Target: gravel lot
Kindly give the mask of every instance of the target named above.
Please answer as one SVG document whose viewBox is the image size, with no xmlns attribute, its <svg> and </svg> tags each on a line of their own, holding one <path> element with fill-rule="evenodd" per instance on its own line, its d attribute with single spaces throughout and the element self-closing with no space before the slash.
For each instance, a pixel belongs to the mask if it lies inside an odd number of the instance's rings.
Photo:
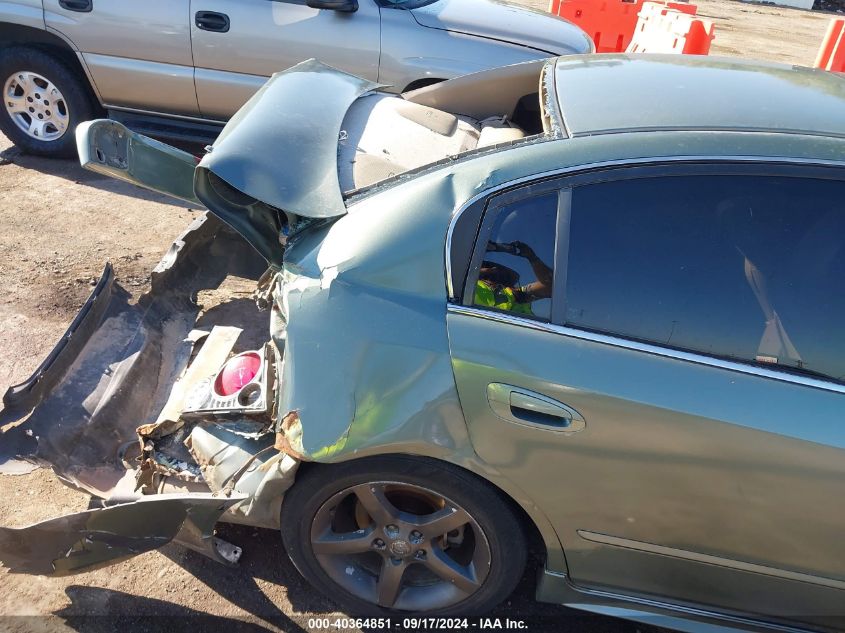
<svg viewBox="0 0 845 633">
<path fill-rule="evenodd" d="M 50 349 L 83 303 L 107 259 L 115 265 L 118 280 L 136 296 L 145 290 L 149 273 L 173 239 L 199 211 L 114 180 L 84 171 L 73 161 L 52 161 L 21 155 L 0 135 L 0 307 L 0 390 L 28 376 Z M 3 575 L 4 590 L 0 596 L 0 629 L 16 631 L 45 630 L 109 631 L 222 627 L 251 630 L 307 630 L 307 617 L 334 613 L 334 606 L 306 585 L 285 557 L 278 535 L 272 531 L 223 526 L 221 535 L 244 548 L 243 560 L 237 568 L 225 568 L 174 545 L 104 570 L 60 579 Z M 721 0 L 700 0 L 699 14 L 716 22 L 717 36 L 711 53 L 811 65 L 831 15 Z M 0 476 L 0 516 L 4 525 L 21 526 L 87 507 L 88 498 L 59 484 L 49 470 L 37 469 L 27 474 Z M 500 608 L 497 616 L 540 618 L 530 631 L 633 632 L 639 628 L 627 623 L 533 602 L 533 574 L 527 574 L 512 601 Z M 546 2 L 528 0 L 524 3 L 545 8 Z"/>
</svg>

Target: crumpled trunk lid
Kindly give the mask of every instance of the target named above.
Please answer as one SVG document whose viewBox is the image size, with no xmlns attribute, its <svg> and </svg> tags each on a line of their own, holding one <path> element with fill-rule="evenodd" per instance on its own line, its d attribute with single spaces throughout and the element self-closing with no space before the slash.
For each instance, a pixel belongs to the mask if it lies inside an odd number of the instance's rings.
<svg viewBox="0 0 845 633">
<path fill-rule="evenodd" d="M 379 88 L 378 84 L 332 68 L 314 60 L 308 60 L 273 76 L 232 118 L 196 168 L 194 190 L 198 199 L 208 208 L 240 233 L 272 264 L 281 266 L 283 250 L 279 242 L 283 222 L 278 215 L 283 212 L 296 218 L 326 219 L 344 215 L 346 211 L 338 176 L 338 142 L 344 117 L 350 105 L 363 94 Z"/>
<path fill-rule="evenodd" d="M 241 235 L 272 265 L 281 267 L 284 248 L 279 239 L 300 219 L 318 220 L 338 217 L 347 213 L 338 176 L 338 142 L 344 117 L 351 104 L 363 94 L 378 89 L 380 85 L 333 68 L 312 59 L 275 74 L 229 121 L 201 159 L 130 131 L 121 124 L 111 120 L 97 120 L 80 125 L 77 131 L 77 144 L 81 162 L 86 168 L 157 191 L 202 204 Z"/>
</svg>

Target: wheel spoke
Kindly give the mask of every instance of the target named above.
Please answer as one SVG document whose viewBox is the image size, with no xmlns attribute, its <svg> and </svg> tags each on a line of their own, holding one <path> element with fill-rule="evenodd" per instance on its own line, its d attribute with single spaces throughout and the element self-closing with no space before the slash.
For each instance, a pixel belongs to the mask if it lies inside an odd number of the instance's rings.
<svg viewBox="0 0 845 633">
<path fill-rule="evenodd" d="M 312 541 L 312 549 L 315 554 L 339 555 L 361 553 L 370 550 L 372 541 L 372 529 L 368 529 L 347 533 L 337 533 L 330 531 Z"/>
<path fill-rule="evenodd" d="M 464 510 L 448 506 L 431 514 L 420 517 L 416 524 L 419 530 L 428 538 L 433 538 L 443 535 L 464 525 L 470 522 L 470 517 Z"/>
<path fill-rule="evenodd" d="M 43 89 L 42 95 L 55 97 L 56 95 L 60 94 L 58 90 L 53 83 L 45 79 L 47 85 Z"/>
<path fill-rule="evenodd" d="M 5 98 L 8 111 L 13 114 L 16 113 L 24 113 L 27 111 L 24 96 L 6 96 Z"/>
<path fill-rule="evenodd" d="M 439 548 L 434 548 L 429 556 L 426 558 L 425 563 L 432 572 L 441 578 L 453 584 L 464 592 L 471 593 L 475 591 L 479 588 L 480 584 L 476 577 L 472 566 L 462 566 L 452 559 L 446 552 Z"/>
<path fill-rule="evenodd" d="M 30 123 L 29 127 L 29 131 L 32 136 L 39 138 L 43 138 L 45 133 L 46 121 L 40 120 L 33 118 Z"/>
<path fill-rule="evenodd" d="M 30 73 L 18 73 L 15 78 L 15 81 L 19 87 L 23 90 L 25 95 L 29 93 L 29 92 L 32 87 L 32 81 Z"/>
<path fill-rule="evenodd" d="M 56 128 L 59 132 L 63 132 L 67 129 L 68 121 L 68 117 L 57 112 L 55 112 L 51 118 L 51 122 Z"/>
<path fill-rule="evenodd" d="M 402 588 L 402 578 L 407 565 L 402 561 L 395 561 L 386 557 L 383 562 L 377 585 L 377 601 L 379 605 L 386 607 L 390 607 L 394 605 Z"/>
<path fill-rule="evenodd" d="M 367 512 L 376 523 L 383 526 L 398 520 L 399 512 L 390 502 L 386 497 L 382 488 L 374 486 L 370 484 L 362 484 L 352 488 L 356 497 Z"/>
</svg>

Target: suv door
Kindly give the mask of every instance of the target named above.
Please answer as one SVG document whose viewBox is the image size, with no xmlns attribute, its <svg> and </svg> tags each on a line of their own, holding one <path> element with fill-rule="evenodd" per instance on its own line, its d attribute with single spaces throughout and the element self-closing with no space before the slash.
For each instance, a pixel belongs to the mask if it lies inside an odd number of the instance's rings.
<svg viewBox="0 0 845 633">
<path fill-rule="evenodd" d="M 690 165 L 623 169 L 568 178 L 493 197 L 486 208 L 464 288 L 449 307 L 448 324 L 455 374 L 472 441 L 479 456 L 518 484 L 553 522 L 564 545 L 570 581 L 583 588 L 597 588 L 758 617 L 841 627 L 845 594 L 845 416 L 845 291 L 845 183 L 842 170 L 776 166 Z M 452 235 L 474 235 L 458 222 Z M 543 271 L 554 249 L 554 271 Z M 540 278 L 553 276 L 553 294 Z"/>
<path fill-rule="evenodd" d="M 315 58 L 333 67 L 376 81 L 378 73 L 380 29 L 379 6 L 372 0 L 359 0 L 358 10 L 350 13 L 308 7 L 304 0 L 191 0 L 191 32 L 197 94 L 202 114 L 205 118 L 227 119 L 260 88 L 269 76 L 310 58 Z"/>
<path fill-rule="evenodd" d="M 142 4 L 135 0 L 43 0 L 46 27 L 62 34 L 78 48 L 104 105 L 183 115 L 199 115 L 194 85 L 190 35 L 188 22 L 189 0 L 146 0 Z"/>
</svg>

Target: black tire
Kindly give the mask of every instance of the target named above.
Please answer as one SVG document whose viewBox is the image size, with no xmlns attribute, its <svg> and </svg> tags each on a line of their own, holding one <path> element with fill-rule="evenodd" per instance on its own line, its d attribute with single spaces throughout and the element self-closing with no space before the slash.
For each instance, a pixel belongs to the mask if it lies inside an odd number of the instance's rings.
<svg viewBox="0 0 845 633">
<path fill-rule="evenodd" d="M 286 493 L 281 512 L 281 528 L 283 541 L 291 560 L 306 580 L 352 615 L 382 615 L 413 612 L 442 616 L 468 616 L 486 613 L 508 597 L 524 573 L 527 555 L 526 538 L 519 520 L 508 503 L 496 489 L 478 476 L 446 463 L 424 458 L 397 455 L 372 457 L 331 465 L 313 465 L 302 470 L 292 488 Z M 350 497 L 356 509 L 351 513 L 358 517 L 363 503 L 358 495 L 346 490 L 363 484 L 380 486 L 392 502 L 399 496 L 420 487 L 441 496 L 466 514 L 472 521 L 446 535 L 425 540 L 426 544 L 437 542 L 446 547 L 437 552 L 449 551 L 451 540 L 460 532 L 461 543 L 458 548 L 487 546 L 485 576 L 471 593 L 462 593 L 456 602 L 431 608 L 407 607 L 426 603 L 424 591 L 439 598 L 446 591 L 456 592 L 458 585 L 436 578 L 436 593 L 425 580 L 414 582 L 422 574 L 431 573 L 425 558 L 413 560 L 420 552 L 405 555 L 399 591 L 394 599 L 396 608 L 389 608 L 355 594 L 334 579 L 324 566 L 325 562 L 338 560 L 341 555 L 322 555 L 323 565 L 313 549 L 312 528 L 319 531 L 319 520 L 336 498 L 342 498 L 330 512 L 333 522 Z M 357 553 L 339 561 L 349 577 L 362 575 L 378 595 L 380 579 L 372 564 L 387 566 L 395 550 Z M 387 533 L 365 512 L 368 525 L 367 540 Z M 407 571 L 414 564 L 416 578 L 410 580 Z M 390 548 L 394 548 L 397 542 L 386 539 Z M 429 560 L 437 558 L 429 552 Z M 337 533 L 332 525 L 331 534 Z"/>
<path fill-rule="evenodd" d="M 67 62 L 40 49 L 23 46 L 15 46 L 1 50 L 0 58 L 0 90 L 4 89 L 7 80 L 17 73 L 26 71 L 36 73 L 52 82 L 62 95 L 68 118 L 68 126 L 56 140 L 39 140 L 27 134 L 14 122 L 4 103 L 0 110 L 0 129 L 18 148 L 27 153 L 51 157 L 76 157 L 75 129 L 79 123 L 95 118 L 96 109 L 84 78 Z"/>
</svg>

